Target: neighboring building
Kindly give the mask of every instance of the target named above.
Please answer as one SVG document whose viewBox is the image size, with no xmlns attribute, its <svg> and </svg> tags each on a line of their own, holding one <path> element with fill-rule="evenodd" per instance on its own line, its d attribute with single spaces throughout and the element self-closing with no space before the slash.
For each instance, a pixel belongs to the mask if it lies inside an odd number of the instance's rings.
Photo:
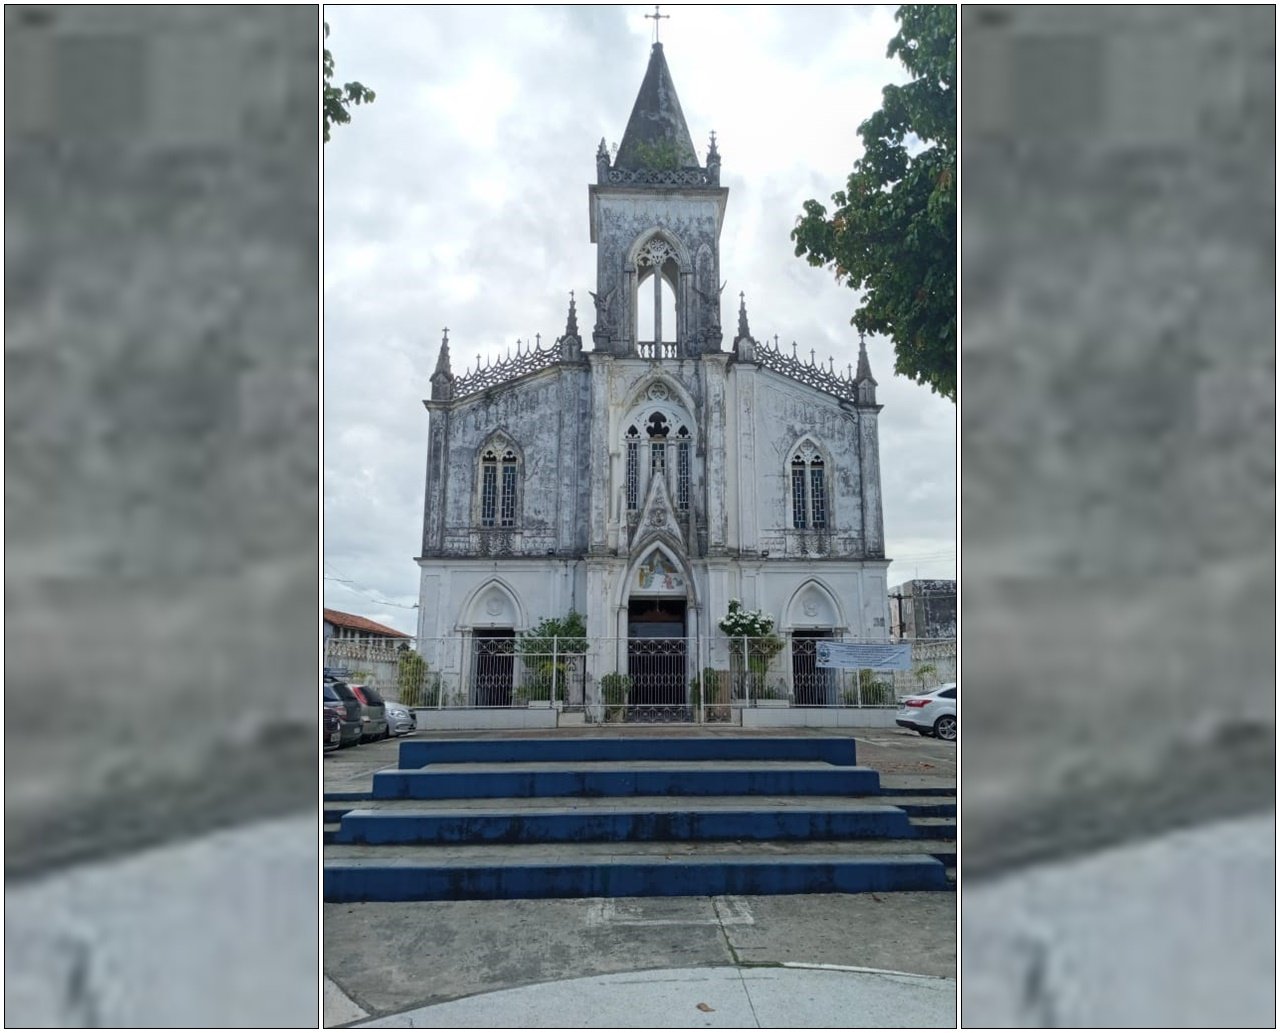
<svg viewBox="0 0 1280 1033">
<path fill-rule="evenodd" d="M 323 633 L 325 639 L 373 641 L 381 640 L 393 647 L 410 642 L 412 636 L 366 618 L 324 607 L 323 614 Z"/>
<path fill-rule="evenodd" d="M 323 631 L 325 643 L 324 666 L 327 672 L 353 680 L 368 681 L 387 691 L 395 687 L 402 655 L 412 644 L 411 636 L 366 618 L 325 607 L 323 611 Z"/>
<path fill-rule="evenodd" d="M 895 691 L 899 695 L 957 680 L 958 671 L 957 634 L 957 582 L 953 580 L 931 579 L 913 579 L 889 589 L 890 626 L 892 639 L 911 642 L 913 668 L 912 672 L 894 672 Z"/>
<path fill-rule="evenodd" d="M 957 636 L 957 584 L 955 580 L 914 579 L 889 588 L 890 631 L 892 638 L 900 640 L 954 640 Z"/>
<path fill-rule="evenodd" d="M 727 642 L 715 627 L 733 599 L 768 613 L 792 644 L 774 663 L 787 686 L 809 672 L 813 702 L 835 702 L 836 680 L 813 677 L 813 641 L 827 636 L 886 641 L 889 631 L 880 487 L 876 386 L 863 345 L 856 370 L 837 371 L 752 338 L 744 298 L 739 303 L 736 332 L 726 350 L 721 323 L 720 237 L 728 190 L 720 185 L 720 156 L 712 135 L 705 165 L 698 161 L 660 44 L 656 44 L 621 144 L 613 161 L 602 141 L 596 155 L 597 182 L 589 186 L 590 240 L 598 246 L 591 349 L 585 350 L 572 294 L 564 334 L 553 343 L 522 345 L 513 358 L 455 376 L 446 331 L 431 384 L 421 568 L 419 643 L 434 671 L 453 671 L 473 698 L 478 679 L 510 679 L 511 663 L 486 659 L 486 650 L 510 654 L 510 640 L 543 618 L 583 611 L 592 648 L 583 685 L 588 701 L 600 675 L 618 671 L 636 679 L 633 701 L 683 705 L 692 677 L 706 665 L 727 668 Z M 661 643 L 662 669 L 638 669 L 642 643 Z"/>
</svg>

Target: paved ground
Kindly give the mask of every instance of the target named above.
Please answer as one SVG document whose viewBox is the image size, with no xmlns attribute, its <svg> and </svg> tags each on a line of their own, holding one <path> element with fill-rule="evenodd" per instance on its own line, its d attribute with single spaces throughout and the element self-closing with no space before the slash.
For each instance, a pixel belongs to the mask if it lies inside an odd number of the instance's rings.
<svg viewBox="0 0 1280 1033">
<path fill-rule="evenodd" d="M 954 1023 L 956 897 L 948 893 L 441 902 L 324 905 L 325 1013 L 329 1025 L 409 1012 L 403 1024 L 471 1025 L 533 1023 L 544 1008 L 574 1003 L 585 1024 L 605 1024 L 621 1001 L 632 1000 L 631 1025 L 787 1025 L 772 1005 L 790 997 L 812 1022 L 794 1011 L 789 1024 L 877 1025 L 866 1001 L 889 992 L 875 977 L 823 970 L 781 974 L 783 965 L 859 967 L 932 977 L 912 998 L 929 1002 L 920 1025 Z M 891 785 L 955 785 L 956 746 L 893 729 L 857 734 L 859 763 L 877 768 Z M 367 790 L 373 772 L 394 764 L 398 742 L 365 745 L 325 756 L 325 789 Z M 635 735 L 698 735 L 694 728 L 639 729 Z M 695 1010 L 699 1002 L 717 1009 L 714 1013 Z M 798 728 L 799 735 L 831 734 Z M 576 728 L 571 734 L 605 734 Z M 524 736 L 544 733 L 485 733 Z"/>
</svg>

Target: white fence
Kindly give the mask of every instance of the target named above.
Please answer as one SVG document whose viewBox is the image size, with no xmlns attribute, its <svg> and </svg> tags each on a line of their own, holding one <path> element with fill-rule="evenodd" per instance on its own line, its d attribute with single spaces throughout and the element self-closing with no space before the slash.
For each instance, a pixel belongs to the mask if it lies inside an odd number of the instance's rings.
<svg viewBox="0 0 1280 1033">
<path fill-rule="evenodd" d="M 539 637 L 505 632 L 411 641 L 396 648 L 380 640 L 334 640 L 326 645 L 325 665 L 353 681 L 372 681 L 384 695 L 423 710 L 504 712 L 503 723 L 523 726 L 543 719 L 510 716 L 513 710 L 539 710 L 582 715 L 585 722 L 674 722 L 780 724 L 808 722 L 775 713 L 782 709 L 805 711 L 882 710 L 895 708 L 900 697 L 954 679 L 955 640 L 912 643 L 916 673 L 837 669 L 819 665 L 818 644 L 831 639 L 802 635 L 772 635 L 759 638 L 631 638 Z M 759 712 L 744 720 L 743 711 Z"/>
</svg>

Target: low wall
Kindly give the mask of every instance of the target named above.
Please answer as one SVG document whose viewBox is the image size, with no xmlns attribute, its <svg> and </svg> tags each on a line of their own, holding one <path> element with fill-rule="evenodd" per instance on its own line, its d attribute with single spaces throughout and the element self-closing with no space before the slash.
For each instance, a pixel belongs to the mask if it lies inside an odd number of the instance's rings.
<svg viewBox="0 0 1280 1033">
<path fill-rule="evenodd" d="M 557 724 L 558 711 L 550 707 L 534 708 L 496 707 L 492 708 L 450 708 L 446 709 L 414 708 L 418 730 L 447 729 L 483 729 L 530 728 L 534 729 L 555 728 Z"/>
<path fill-rule="evenodd" d="M 896 709 L 884 708 L 764 707 L 754 708 L 742 708 L 742 727 L 895 727 Z"/>
</svg>

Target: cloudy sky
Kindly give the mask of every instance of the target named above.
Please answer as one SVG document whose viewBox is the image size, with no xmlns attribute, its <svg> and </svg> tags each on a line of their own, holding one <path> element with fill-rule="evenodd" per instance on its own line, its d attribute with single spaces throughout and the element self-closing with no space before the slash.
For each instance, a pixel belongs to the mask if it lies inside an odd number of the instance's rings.
<svg viewBox="0 0 1280 1033">
<path fill-rule="evenodd" d="M 374 105 L 359 108 L 325 148 L 324 484 L 326 605 L 413 631 L 422 518 L 429 383 L 444 326 L 449 326 L 454 372 L 536 334 L 552 338 L 562 334 L 570 289 L 582 300 L 595 285 L 587 199 L 598 141 L 619 142 L 648 61 L 653 29 L 645 7 L 329 7 L 325 8 L 339 80 L 357 79 L 378 93 Z M 789 234 L 807 198 L 829 202 L 861 152 L 856 126 L 878 108 L 882 86 L 905 79 L 904 69 L 884 55 L 896 28 L 891 7 L 741 7 L 666 5 L 660 38 L 700 160 L 715 130 L 729 199 L 720 246 L 727 332 L 737 323 L 732 300 L 745 290 L 752 331 L 844 365 L 856 359 L 856 336 L 849 324 L 857 296 L 795 255 Z M 882 481 L 891 584 L 916 576 L 950 578 L 955 572 L 955 407 L 893 373 L 889 341 L 870 337 L 867 347 L 879 385 Z"/>
</svg>

